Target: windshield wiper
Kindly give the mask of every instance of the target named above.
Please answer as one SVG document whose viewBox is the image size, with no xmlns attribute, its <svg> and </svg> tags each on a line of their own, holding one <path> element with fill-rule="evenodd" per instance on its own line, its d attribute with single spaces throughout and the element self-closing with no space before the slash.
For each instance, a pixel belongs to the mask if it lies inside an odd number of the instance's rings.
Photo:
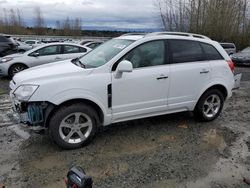
<svg viewBox="0 0 250 188">
<path fill-rule="evenodd" d="M 73 59 L 70 61 L 78 66 L 83 67 L 81 68 L 86 68 L 86 65 L 80 61 L 79 57 L 74 59 Z M 80 64 L 80 65 L 79 66 L 79 64 Z"/>
<path fill-rule="evenodd" d="M 85 67 L 86 69 L 86 65 L 78 59 L 78 61 L 84 69 Z"/>
</svg>

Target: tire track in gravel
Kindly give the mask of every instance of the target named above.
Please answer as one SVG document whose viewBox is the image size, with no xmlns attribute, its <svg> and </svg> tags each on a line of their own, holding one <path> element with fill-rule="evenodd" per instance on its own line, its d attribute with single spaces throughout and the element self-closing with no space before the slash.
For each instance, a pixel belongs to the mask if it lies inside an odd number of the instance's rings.
<svg viewBox="0 0 250 188">
<path fill-rule="evenodd" d="M 1 95 L 0 98 L 0 127 L 5 127 L 10 126 L 15 124 L 13 113 L 11 105 L 10 99 L 8 95 Z"/>
</svg>

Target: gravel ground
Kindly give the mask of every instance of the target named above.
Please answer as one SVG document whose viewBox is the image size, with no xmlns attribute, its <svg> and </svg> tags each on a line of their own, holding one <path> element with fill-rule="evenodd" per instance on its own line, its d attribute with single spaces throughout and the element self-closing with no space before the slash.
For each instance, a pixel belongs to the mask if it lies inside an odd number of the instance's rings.
<svg viewBox="0 0 250 188">
<path fill-rule="evenodd" d="M 93 177 L 95 187 L 191 187 L 213 187 L 249 187 L 243 181 L 243 177 L 250 178 L 250 87 L 250 82 L 242 82 L 240 90 L 235 91 L 233 98 L 227 101 L 222 115 L 215 121 L 208 123 L 199 123 L 194 120 L 191 113 L 181 113 L 150 118 L 116 124 L 108 127 L 99 133 L 91 144 L 81 149 L 70 151 L 62 151 L 45 136 L 35 134 L 15 124 L 15 119 L 10 108 L 10 104 L 6 95 L 0 96 L 0 182 L 9 187 L 64 187 L 63 180 L 69 167 L 73 164 L 83 167 L 87 174 Z M 250 68 L 238 68 L 237 72 L 243 72 L 243 81 L 250 81 Z M 8 86 L 7 80 L 0 80 L 0 88 L 7 92 Z"/>
</svg>

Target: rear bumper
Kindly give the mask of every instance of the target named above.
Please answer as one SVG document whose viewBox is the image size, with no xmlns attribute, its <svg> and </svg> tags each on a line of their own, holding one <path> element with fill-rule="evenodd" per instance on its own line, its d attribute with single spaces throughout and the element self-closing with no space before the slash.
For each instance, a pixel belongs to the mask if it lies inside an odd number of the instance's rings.
<svg viewBox="0 0 250 188">
<path fill-rule="evenodd" d="M 234 85 L 233 90 L 238 89 L 240 88 L 240 84 L 242 76 L 242 73 L 238 74 L 237 73 L 234 77 L 235 82 Z"/>
</svg>

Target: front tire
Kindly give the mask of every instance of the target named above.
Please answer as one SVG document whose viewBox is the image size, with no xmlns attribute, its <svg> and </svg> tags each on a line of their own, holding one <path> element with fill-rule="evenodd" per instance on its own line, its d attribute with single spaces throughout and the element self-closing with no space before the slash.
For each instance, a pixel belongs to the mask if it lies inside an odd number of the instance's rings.
<svg viewBox="0 0 250 188">
<path fill-rule="evenodd" d="M 14 77 L 14 75 L 28 68 L 28 67 L 22 64 L 15 64 L 11 66 L 9 70 L 9 77 L 12 78 Z"/>
<path fill-rule="evenodd" d="M 215 120 L 220 114 L 223 108 L 224 103 L 225 99 L 221 91 L 217 89 L 211 89 L 207 91 L 202 95 L 197 104 L 194 111 L 194 114 L 197 120 L 205 122 L 207 122 Z"/>
<path fill-rule="evenodd" d="M 49 131 L 51 138 L 55 141 L 57 145 L 64 149 L 75 149 L 88 144 L 92 140 L 95 135 L 97 131 L 97 127 L 98 117 L 96 111 L 90 106 L 83 104 L 79 104 L 75 103 L 68 106 L 64 106 L 60 108 L 56 111 L 52 117 L 49 122 Z"/>
</svg>

